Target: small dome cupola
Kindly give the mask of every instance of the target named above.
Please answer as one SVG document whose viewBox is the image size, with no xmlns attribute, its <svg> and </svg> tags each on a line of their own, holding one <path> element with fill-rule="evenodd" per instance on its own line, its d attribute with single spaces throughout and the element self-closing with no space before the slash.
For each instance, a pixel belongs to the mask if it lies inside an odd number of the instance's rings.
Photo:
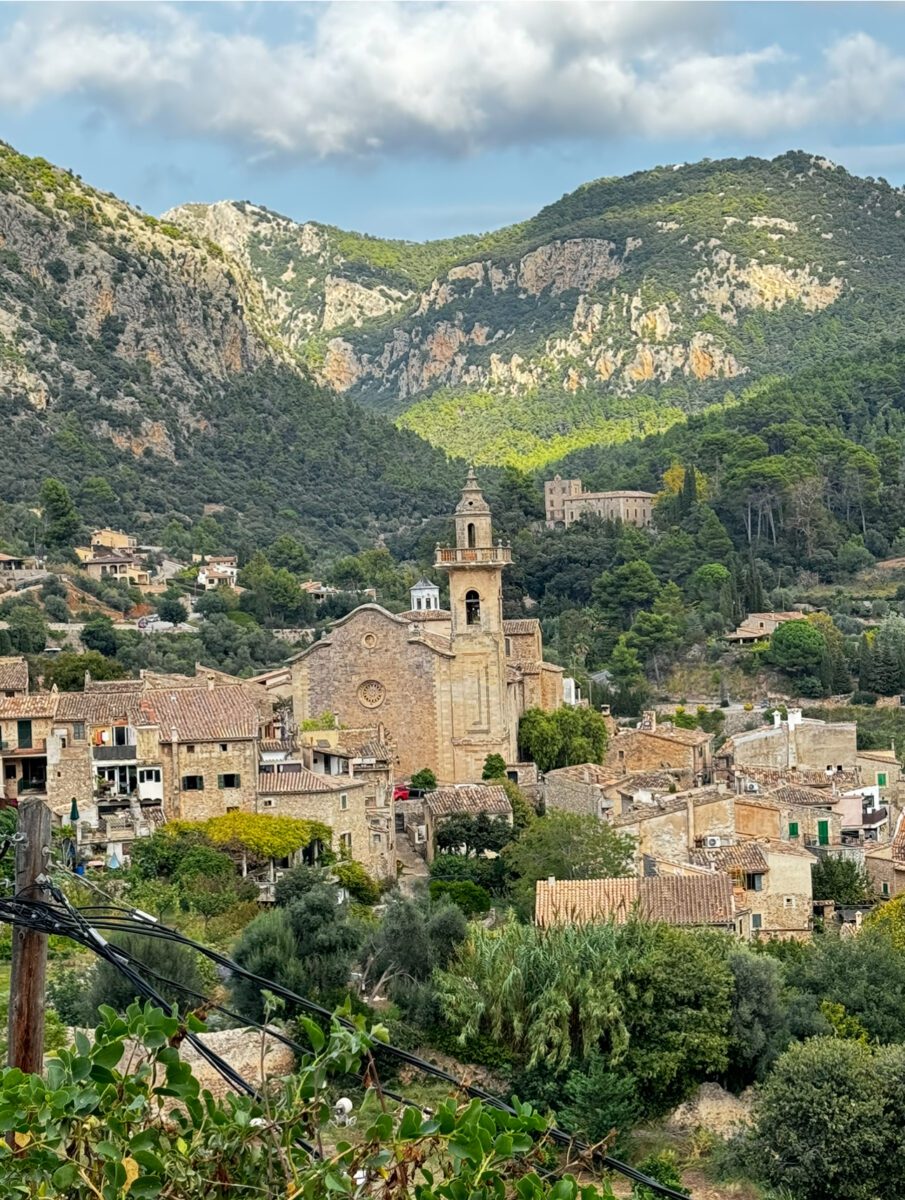
<svg viewBox="0 0 905 1200">
<path fill-rule="evenodd" d="M 410 611 L 440 611 L 440 587 L 425 578 L 420 578 L 410 589 Z"/>
</svg>

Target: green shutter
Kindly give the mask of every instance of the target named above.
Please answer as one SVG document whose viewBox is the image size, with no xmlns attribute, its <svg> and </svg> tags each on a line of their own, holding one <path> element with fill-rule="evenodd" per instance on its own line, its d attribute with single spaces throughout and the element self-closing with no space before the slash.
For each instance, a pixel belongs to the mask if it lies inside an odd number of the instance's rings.
<svg viewBox="0 0 905 1200">
<path fill-rule="evenodd" d="M 887 773 L 883 772 L 878 772 L 876 778 L 877 786 L 882 787 L 887 787 Z"/>
<path fill-rule="evenodd" d="M 218 774 L 218 788 L 222 789 L 225 787 L 224 776 L 223 774 Z"/>
<path fill-rule="evenodd" d="M 799 836 L 799 824 L 796 820 L 795 822 L 789 822 L 789 838 L 795 838 Z"/>
<path fill-rule="evenodd" d="M 829 844 L 829 824 L 828 820 L 820 820 L 818 823 L 818 844 L 824 846 Z"/>
</svg>

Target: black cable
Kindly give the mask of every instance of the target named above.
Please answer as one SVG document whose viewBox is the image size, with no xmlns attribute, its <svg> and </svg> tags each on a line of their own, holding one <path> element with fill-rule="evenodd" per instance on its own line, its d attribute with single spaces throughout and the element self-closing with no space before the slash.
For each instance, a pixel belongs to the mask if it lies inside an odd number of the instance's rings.
<svg viewBox="0 0 905 1200">
<path fill-rule="evenodd" d="M 72 917 L 73 934 L 59 927 L 59 912 L 48 905 L 34 901 L 22 901 L 19 908 L 34 905 L 45 922 L 49 920 L 53 927 L 50 932 L 64 932 L 81 942 L 133 981 L 139 992 L 167 1011 L 166 1001 L 120 958 L 117 948 L 109 949 L 97 930 L 139 933 L 186 946 L 228 970 L 329 1021 L 334 1020 L 354 1031 L 354 1025 L 312 1001 L 243 968 L 232 960 L 148 918 L 139 921 L 131 917 L 112 917 L 95 919 L 91 926 L 56 888 L 52 888 Z M 659 1182 L 621 1161 L 599 1151 L 555 1126 L 547 1135 L 559 1145 L 572 1147 L 601 1165 L 672 1200 L 687 1200 L 687 1195 Z M 517 1115 L 511 1105 L 481 1088 L 466 1083 L 428 1061 L 392 1045 L 381 1043 L 380 1050 L 414 1068 L 450 1084 L 456 1089 L 511 1115 Z M 243 1091 L 256 1096 L 257 1091 L 225 1062 L 212 1052 L 193 1034 L 187 1033 L 186 1038 L 211 1065 Z M 11 919 L 3 912 L 8 902 L 0 901 L 0 920 Z M 20 914 L 19 921 L 12 917 L 13 923 L 34 926 Z M 91 912 L 100 906 L 91 906 Z"/>
</svg>

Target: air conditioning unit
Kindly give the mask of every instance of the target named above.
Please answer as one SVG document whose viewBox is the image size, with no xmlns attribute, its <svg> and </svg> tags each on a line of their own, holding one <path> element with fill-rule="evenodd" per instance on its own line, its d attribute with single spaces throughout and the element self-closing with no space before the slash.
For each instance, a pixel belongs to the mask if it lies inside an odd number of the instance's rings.
<svg viewBox="0 0 905 1200">
<path fill-rule="evenodd" d="M 704 844 L 706 848 L 718 848 L 721 844 L 721 838 L 717 836 L 708 836 L 704 838 Z"/>
<path fill-rule="evenodd" d="M 759 785 L 755 782 L 748 782 L 746 786 L 746 793 L 757 793 L 759 790 Z"/>
</svg>

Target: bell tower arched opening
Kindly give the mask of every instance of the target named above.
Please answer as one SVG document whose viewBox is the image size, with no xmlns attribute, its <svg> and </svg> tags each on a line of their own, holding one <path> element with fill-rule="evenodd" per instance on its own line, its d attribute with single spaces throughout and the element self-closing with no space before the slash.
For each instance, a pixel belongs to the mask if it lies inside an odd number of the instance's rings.
<svg viewBox="0 0 905 1200">
<path fill-rule="evenodd" d="M 476 626 L 481 624 L 481 603 L 479 593 L 473 589 L 469 589 L 465 595 L 465 617 L 467 626 Z"/>
<path fill-rule="evenodd" d="M 469 522 L 467 526 L 467 547 L 472 549 L 476 547 L 476 530 L 474 522 Z"/>
</svg>

